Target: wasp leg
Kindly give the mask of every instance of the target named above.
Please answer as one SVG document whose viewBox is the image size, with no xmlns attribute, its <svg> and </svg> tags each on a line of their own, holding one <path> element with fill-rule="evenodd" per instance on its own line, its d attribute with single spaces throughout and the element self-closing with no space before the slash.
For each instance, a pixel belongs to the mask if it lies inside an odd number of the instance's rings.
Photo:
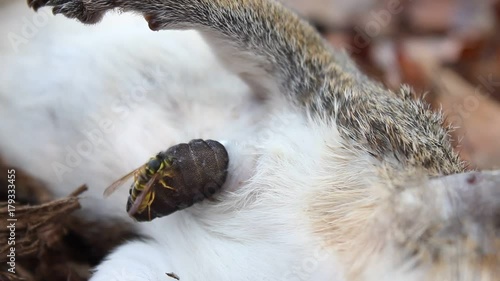
<svg viewBox="0 0 500 281">
<path fill-rule="evenodd" d="M 175 191 L 176 189 L 168 185 L 167 184 L 163 179 L 158 182 L 165 188 Z"/>
</svg>

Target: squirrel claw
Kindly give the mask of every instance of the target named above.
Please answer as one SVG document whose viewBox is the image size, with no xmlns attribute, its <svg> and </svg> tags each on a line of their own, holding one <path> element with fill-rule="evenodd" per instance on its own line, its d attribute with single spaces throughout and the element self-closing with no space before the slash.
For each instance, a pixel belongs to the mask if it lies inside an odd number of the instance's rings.
<svg viewBox="0 0 500 281">
<path fill-rule="evenodd" d="M 161 22 L 155 16 L 150 14 L 145 14 L 144 17 L 148 24 L 148 27 L 153 31 L 157 31 L 161 29 Z"/>
<path fill-rule="evenodd" d="M 46 5 L 48 1 L 46 0 L 28 0 L 27 2 L 29 7 L 33 9 L 34 11 L 38 11 L 38 9 Z"/>
</svg>

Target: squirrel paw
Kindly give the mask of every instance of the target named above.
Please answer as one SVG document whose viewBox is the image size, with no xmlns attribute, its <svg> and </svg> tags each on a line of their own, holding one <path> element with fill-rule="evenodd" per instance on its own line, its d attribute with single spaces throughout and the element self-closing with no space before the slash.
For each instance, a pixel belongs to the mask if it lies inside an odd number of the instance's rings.
<svg viewBox="0 0 500 281">
<path fill-rule="evenodd" d="M 69 18 L 73 18 L 77 19 L 82 22 L 87 24 L 91 24 L 99 22 L 102 18 L 104 14 L 107 10 L 115 8 L 114 1 L 112 0 L 28 0 L 28 5 L 34 9 L 35 11 L 42 7 L 47 6 L 53 7 L 53 14 L 62 14 Z"/>
</svg>

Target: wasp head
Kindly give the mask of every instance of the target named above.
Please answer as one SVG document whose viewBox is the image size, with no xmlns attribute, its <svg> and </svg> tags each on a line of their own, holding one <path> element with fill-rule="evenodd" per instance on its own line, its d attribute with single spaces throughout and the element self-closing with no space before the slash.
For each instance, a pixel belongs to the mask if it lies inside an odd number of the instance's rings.
<svg viewBox="0 0 500 281">
<path fill-rule="evenodd" d="M 162 165 L 162 161 L 158 157 L 154 157 L 150 159 L 150 160 L 146 165 L 146 171 L 147 169 L 148 173 L 153 174 L 157 172 L 161 167 Z"/>
</svg>

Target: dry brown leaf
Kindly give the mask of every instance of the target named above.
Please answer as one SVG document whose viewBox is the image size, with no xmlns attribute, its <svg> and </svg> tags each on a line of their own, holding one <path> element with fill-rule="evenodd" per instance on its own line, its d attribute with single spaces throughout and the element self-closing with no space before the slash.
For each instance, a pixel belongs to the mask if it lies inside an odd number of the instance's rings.
<svg viewBox="0 0 500 281">
<path fill-rule="evenodd" d="M 492 100 L 480 85 L 472 85 L 453 71 L 448 69 L 440 69 L 435 72 L 433 81 L 437 86 L 437 96 L 436 103 L 441 106 L 446 114 L 448 122 L 458 127 L 454 133 L 455 138 L 461 141 L 457 147 L 463 158 L 470 161 L 474 166 L 480 169 L 488 169 L 500 167 L 500 105 L 496 101 Z"/>
</svg>

